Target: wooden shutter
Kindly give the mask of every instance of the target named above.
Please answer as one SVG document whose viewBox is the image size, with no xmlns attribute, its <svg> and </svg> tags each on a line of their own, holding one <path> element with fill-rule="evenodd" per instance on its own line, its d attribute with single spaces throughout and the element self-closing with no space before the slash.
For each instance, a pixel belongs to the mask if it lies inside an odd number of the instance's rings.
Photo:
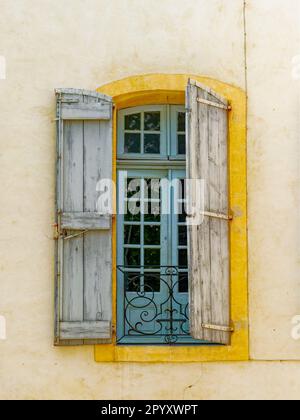
<svg viewBox="0 0 300 420">
<path fill-rule="evenodd" d="M 97 213 L 97 202 L 99 195 L 97 184 L 102 179 L 112 179 L 112 100 L 104 95 L 75 89 L 61 89 L 56 91 L 57 107 L 57 227 L 56 302 L 55 345 L 77 345 L 110 342 L 112 335 L 112 248 L 111 215 Z"/>
<path fill-rule="evenodd" d="M 188 229 L 189 247 L 190 293 L 190 311 L 191 333 L 194 338 L 217 344 L 230 344 L 231 333 L 230 320 L 230 291 L 229 268 L 229 225 L 230 221 L 229 212 L 228 187 L 228 102 L 213 91 L 194 81 L 189 81 L 187 92 L 187 113 L 188 117 L 187 150 L 187 179 L 203 179 L 205 187 L 204 192 L 203 223 L 195 226 L 191 224 Z M 189 197 L 192 201 L 194 197 Z"/>
</svg>

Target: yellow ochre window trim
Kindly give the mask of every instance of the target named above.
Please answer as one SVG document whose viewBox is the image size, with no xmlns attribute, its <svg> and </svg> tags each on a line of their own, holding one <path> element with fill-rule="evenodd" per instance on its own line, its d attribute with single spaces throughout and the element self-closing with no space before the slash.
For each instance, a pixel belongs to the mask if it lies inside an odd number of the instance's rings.
<svg viewBox="0 0 300 420">
<path fill-rule="evenodd" d="M 112 97 L 115 105 L 114 110 L 113 133 L 113 175 L 116 182 L 117 154 L 117 114 L 119 110 L 126 108 L 145 105 L 166 104 L 181 105 L 185 104 L 185 90 L 190 78 L 212 89 L 227 99 L 231 108 L 229 115 L 229 181 L 230 207 L 233 213 L 234 217 L 230 224 L 231 286 L 231 316 L 234 329 L 231 346 L 142 346 L 117 346 L 115 330 L 113 344 L 95 345 L 95 362 L 202 362 L 231 361 L 242 361 L 249 360 L 248 302 L 248 286 L 247 211 L 247 170 L 246 166 L 247 158 L 246 152 L 247 128 L 247 105 L 245 92 L 238 88 L 207 77 L 198 76 L 187 74 L 172 75 L 162 74 L 150 74 L 131 77 L 101 86 L 96 90 Z M 113 224 L 113 324 L 116 325 L 116 221 L 114 217 Z"/>
</svg>

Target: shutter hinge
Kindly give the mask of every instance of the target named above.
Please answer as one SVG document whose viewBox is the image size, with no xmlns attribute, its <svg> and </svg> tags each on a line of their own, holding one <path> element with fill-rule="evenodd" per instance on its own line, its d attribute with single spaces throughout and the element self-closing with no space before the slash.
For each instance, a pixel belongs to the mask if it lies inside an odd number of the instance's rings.
<svg viewBox="0 0 300 420">
<path fill-rule="evenodd" d="M 58 240 L 60 236 L 59 227 L 59 226 L 57 223 L 53 225 L 54 229 L 54 240 Z"/>
<path fill-rule="evenodd" d="M 58 240 L 61 238 L 64 240 L 68 240 L 84 235 L 84 234 L 89 232 L 89 230 L 87 230 L 81 231 L 75 234 L 67 236 L 65 236 L 63 235 L 67 232 L 65 230 L 61 231 L 60 232 L 59 226 L 57 223 L 53 225 L 54 229 L 54 240 Z"/>
<path fill-rule="evenodd" d="M 210 101 L 203 99 L 198 97 L 197 100 L 198 103 L 206 104 L 207 105 L 221 109 L 227 110 L 230 111 L 232 110 L 232 107 L 230 105 L 226 106 L 227 105 L 220 104 Z"/>
<path fill-rule="evenodd" d="M 89 230 L 85 230 L 80 232 L 79 232 L 75 234 L 64 237 L 63 236 L 63 240 L 68 240 L 84 235 L 84 234 L 89 232 Z"/>
<path fill-rule="evenodd" d="M 216 331 L 225 332 L 231 333 L 234 332 L 234 327 L 232 326 L 224 326 L 209 324 L 203 324 L 200 326 L 204 329 Z"/>
<path fill-rule="evenodd" d="M 200 215 L 202 215 L 206 217 L 214 218 L 230 221 L 234 220 L 233 219 L 233 215 L 231 214 L 228 215 L 219 213 L 204 211 L 205 212 L 200 212 Z M 187 216 L 192 218 L 196 216 L 195 212 L 194 214 L 187 214 Z"/>
<path fill-rule="evenodd" d="M 207 217 L 215 218 L 220 219 L 231 221 L 233 220 L 233 215 L 229 215 L 218 213 L 205 211 L 205 212 L 200 213 Z"/>
</svg>

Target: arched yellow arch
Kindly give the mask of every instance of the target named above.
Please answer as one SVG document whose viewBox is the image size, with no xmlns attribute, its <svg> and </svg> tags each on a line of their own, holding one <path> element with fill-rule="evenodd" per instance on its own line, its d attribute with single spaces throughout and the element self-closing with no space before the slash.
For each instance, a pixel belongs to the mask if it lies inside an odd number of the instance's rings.
<svg viewBox="0 0 300 420">
<path fill-rule="evenodd" d="M 211 78 L 187 74 L 150 74 L 130 77 L 101 86 L 96 90 L 112 97 L 115 105 L 114 120 L 114 136 L 113 159 L 114 177 L 116 181 L 116 169 L 117 157 L 116 153 L 117 135 L 117 114 L 118 110 L 130 107 L 152 104 L 185 104 L 185 91 L 189 78 L 196 80 L 214 90 L 227 99 L 232 106 L 232 110 L 229 114 L 229 154 L 230 206 L 235 216 L 231 226 L 230 238 L 231 254 L 231 308 L 232 320 L 235 327 L 231 346 L 117 346 L 115 341 L 112 345 L 101 345 L 95 347 L 95 358 L 97 362 L 113 361 L 120 362 L 124 361 L 135 362 L 194 362 L 217 361 L 240 361 L 249 359 L 248 319 L 247 256 L 247 169 L 246 164 L 247 160 L 246 151 L 247 123 L 246 119 L 247 109 L 246 93 L 241 89 Z M 114 318 L 112 322 L 116 323 L 116 222 L 113 222 L 113 252 Z"/>
<path fill-rule="evenodd" d="M 206 77 L 199 76 L 191 74 L 150 74 L 130 77 L 104 85 L 98 88 L 97 91 L 112 96 L 117 107 L 120 108 L 158 103 L 182 104 L 185 100 L 185 91 L 189 78 L 196 80 L 216 91 L 226 98 L 235 105 L 240 105 L 245 108 L 245 93 L 240 89 L 222 82 Z"/>
</svg>

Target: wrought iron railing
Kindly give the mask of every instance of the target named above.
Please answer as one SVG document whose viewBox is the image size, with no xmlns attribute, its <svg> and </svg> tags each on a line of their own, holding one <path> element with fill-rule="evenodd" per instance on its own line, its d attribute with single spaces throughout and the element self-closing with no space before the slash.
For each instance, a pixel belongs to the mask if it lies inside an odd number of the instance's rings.
<svg viewBox="0 0 300 420">
<path fill-rule="evenodd" d="M 189 328 L 188 278 L 188 274 L 186 268 L 175 266 L 153 267 L 129 267 L 119 266 L 118 270 L 122 280 L 124 289 L 122 307 L 124 317 L 122 334 L 118 334 L 118 342 L 122 342 L 127 336 L 131 339 L 158 340 L 162 343 L 171 344 L 181 343 L 186 339 L 190 339 Z"/>
</svg>

